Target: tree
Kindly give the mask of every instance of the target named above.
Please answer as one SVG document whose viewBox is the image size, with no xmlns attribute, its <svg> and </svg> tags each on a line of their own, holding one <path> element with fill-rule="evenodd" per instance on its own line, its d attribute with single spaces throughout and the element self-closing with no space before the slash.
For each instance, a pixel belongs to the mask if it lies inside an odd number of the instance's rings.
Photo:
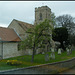
<svg viewBox="0 0 75 75">
<path fill-rule="evenodd" d="M 71 31 L 71 30 L 74 26 L 74 21 L 75 17 L 74 19 L 71 15 L 67 14 L 65 15 L 59 16 L 56 18 L 56 22 L 59 28 L 60 27 L 66 27 L 68 30 L 69 33 L 72 33 L 70 32 L 69 31 Z"/>
<path fill-rule="evenodd" d="M 52 11 L 51 14 L 51 19 L 53 22 L 53 24 L 51 25 L 56 26 L 56 18 L 55 20 L 56 17 L 54 13 Z"/>
<path fill-rule="evenodd" d="M 56 28 L 53 30 L 52 37 L 54 41 L 57 41 L 61 43 L 61 46 L 63 50 L 65 50 L 65 46 L 64 45 L 68 38 L 68 32 L 66 28 L 64 27 L 59 27 L 61 28 Z"/>
<path fill-rule="evenodd" d="M 70 44 L 75 46 L 75 35 L 70 35 L 69 38 L 69 42 Z"/>
<path fill-rule="evenodd" d="M 28 34 L 29 32 L 29 35 L 25 40 L 21 42 L 21 44 L 20 48 L 23 49 L 27 49 L 28 48 L 33 50 L 32 59 L 32 63 L 34 61 L 34 57 L 36 50 L 36 48 L 40 47 L 44 47 L 45 45 L 44 46 L 43 42 L 50 42 L 51 38 L 50 36 L 52 28 L 50 24 L 53 24 L 52 23 L 54 21 L 49 20 L 45 20 L 45 21 L 37 25 L 36 25 L 32 28 L 27 31 Z M 50 23 L 50 22 L 51 22 L 51 23 Z"/>
</svg>

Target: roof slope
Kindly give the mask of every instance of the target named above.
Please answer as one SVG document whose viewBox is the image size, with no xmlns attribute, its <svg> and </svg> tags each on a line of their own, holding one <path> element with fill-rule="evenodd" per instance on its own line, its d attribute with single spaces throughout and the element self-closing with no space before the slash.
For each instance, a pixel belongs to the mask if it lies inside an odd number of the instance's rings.
<svg viewBox="0 0 75 75">
<path fill-rule="evenodd" d="M 3 41 L 21 41 L 21 40 L 14 30 L 9 28 L 0 27 L 0 40 Z"/>
<path fill-rule="evenodd" d="M 34 27 L 34 25 L 24 22 L 13 19 L 25 30 L 26 32 L 28 28 L 29 29 L 33 27 Z"/>
</svg>

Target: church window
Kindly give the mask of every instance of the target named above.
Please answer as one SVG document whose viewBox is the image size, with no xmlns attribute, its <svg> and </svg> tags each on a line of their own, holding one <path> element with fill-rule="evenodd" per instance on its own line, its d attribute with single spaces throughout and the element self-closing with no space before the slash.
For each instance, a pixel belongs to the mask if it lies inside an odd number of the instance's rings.
<svg viewBox="0 0 75 75">
<path fill-rule="evenodd" d="M 18 43 L 18 52 L 20 49 L 20 43 Z"/>
<path fill-rule="evenodd" d="M 40 19 L 38 20 L 42 20 L 42 13 L 40 13 Z"/>
</svg>

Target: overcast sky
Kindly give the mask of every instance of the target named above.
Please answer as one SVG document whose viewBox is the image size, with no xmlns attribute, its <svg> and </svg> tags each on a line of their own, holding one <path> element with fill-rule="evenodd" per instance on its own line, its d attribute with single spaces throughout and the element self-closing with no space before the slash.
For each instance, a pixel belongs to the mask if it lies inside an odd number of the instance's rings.
<svg viewBox="0 0 75 75">
<path fill-rule="evenodd" d="M 51 11 L 55 13 L 55 16 L 57 16 L 65 14 L 69 14 L 73 17 L 75 17 L 75 1 L 0 1 L 0 27 L 6 27 L 10 24 L 13 19 L 19 20 L 22 21 L 32 24 L 34 23 L 35 17 L 35 7 L 47 6 L 46 5 L 50 8 L 51 8 Z"/>
</svg>

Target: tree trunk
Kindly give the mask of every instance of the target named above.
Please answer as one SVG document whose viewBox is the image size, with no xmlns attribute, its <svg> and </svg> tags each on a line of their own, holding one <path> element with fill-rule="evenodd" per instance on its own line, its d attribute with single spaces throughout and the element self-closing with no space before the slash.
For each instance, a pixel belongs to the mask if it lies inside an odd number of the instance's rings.
<svg viewBox="0 0 75 75">
<path fill-rule="evenodd" d="M 61 46 L 64 51 L 66 50 L 64 46 L 63 42 L 61 42 Z"/>
<path fill-rule="evenodd" d="M 34 61 L 35 49 L 35 45 L 34 43 L 33 51 L 32 58 L 31 62 L 33 63 Z"/>
</svg>

